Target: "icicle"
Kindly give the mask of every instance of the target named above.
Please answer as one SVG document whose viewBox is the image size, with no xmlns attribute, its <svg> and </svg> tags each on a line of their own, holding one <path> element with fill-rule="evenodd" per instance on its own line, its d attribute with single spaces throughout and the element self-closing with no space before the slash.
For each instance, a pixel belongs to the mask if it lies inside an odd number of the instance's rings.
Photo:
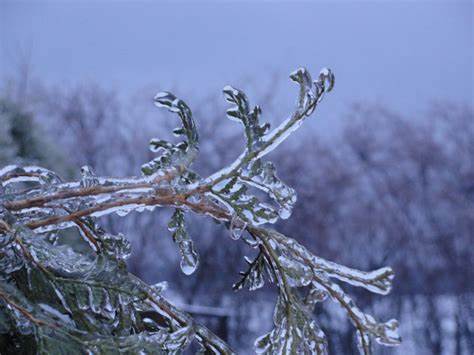
<svg viewBox="0 0 474 355">
<path fill-rule="evenodd" d="M 181 256 L 181 260 L 180 265 L 183 272 L 187 275 L 191 275 L 195 271 L 198 266 L 199 262 L 199 258 L 197 253 L 194 248 L 194 245 L 187 232 L 185 228 L 184 221 L 184 215 L 181 209 L 176 209 L 174 213 L 168 226 L 168 230 L 173 233 L 173 240 L 177 245 L 179 249 Z"/>
<path fill-rule="evenodd" d="M 234 214 L 231 220 L 229 228 L 230 232 L 230 235 L 233 240 L 239 240 L 242 236 L 247 226 L 247 222 L 243 222 L 243 225 L 239 227 L 238 228 L 235 224 L 238 217 L 235 215 Z"/>
</svg>

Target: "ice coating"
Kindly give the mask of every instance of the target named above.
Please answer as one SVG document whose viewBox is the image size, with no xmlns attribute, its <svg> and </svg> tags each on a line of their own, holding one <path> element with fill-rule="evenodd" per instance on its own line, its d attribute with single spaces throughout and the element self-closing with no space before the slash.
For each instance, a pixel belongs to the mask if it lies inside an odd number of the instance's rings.
<svg viewBox="0 0 474 355">
<path fill-rule="evenodd" d="M 230 235 L 233 240 L 239 240 L 242 236 L 244 234 L 247 223 L 244 222 L 237 225 L 236 221 L 237 217 L 236 218 L 235 214 L 231 220 L 229 228 L 230 232 Z"/>
<path fill-rule="evenodd" d="M 192 112 L 185 102 L 179 99 L 171 93 L 167 92 L 160 92 L 154 97 L 154 102 L 157 107 L 162 107 L 166 108 L 171 112 L 177 114 L 180 119 L 182 126 L 175 128 L 173 132 L 175 136 L 184 136 L 185 140 L 175 144 L 161 139 L 155 138 L 151 139 L 150 144 L 150 151 L 161 154 L 149 162 L 142 165 L 142 172 L 145 176 L 149 176 L 153 179 L 164 176 L 179 175 L 186 180 L 193 180 L 193 174 L 188 174 L 187 169 L 192 163 L 197 155 L 199 139 L 197 129 L 192 116 Z"/>
<path fill-rule="evenodd" d="M 48 169 L 43 168 L 38 166 L 25 166 L 9 165 L 0 170 L 0 186 L 5 186 L 9 184 L 27 182 L 33 182 L 37 183 L 41 185 L 50 184 L 60 183 L 61 181 L 60 177 L 54 172 Z"/>
<path fill-rule="evenodd" d="M 265 261 L 265 257 L 263 253 L 259 253 L 255 259 L 253 260 L 245 256 L 245 262 L 249 265 L 248 270 L 244 272 L 240 272 L 241 278 L 238 282 L 233 285 L 233 290 L 239 290 L 246 287 L 251 291 L 256 290 L 264 286 L 265 280 L 266 278 L 270 282 L 274 282 L 274 278 L 273 271 L 269 267 L 268 263 Z"/>
<path fill-rule="evenodd" d="M 257 339 L 255 343 L 255 349 L 257 354 L 325 354 L 327 345 L 325 334 L 319 327 L 314 320 L 311 320 L 311 316 L 300 304 L 296 303 L 290 305 L 288 310 L 288 303 L 284 301 L 283 297 L 280 295 L 278 299 L 274 314 L 274 322 L 275 328 L 270 332 Z"/>
<path fill-rule="evenodd" d="M 275 245 L 275 250 L 279 253 L 280 257 L 288 267 L 299 268 L 306 270 L 306 274 L 311 274 L 315 270 L 319 272 L 323 272 L 329 277 L 338 279 L 354 286 L 366 288 L 367 290 L 384 295 L 390 292 L 394 274 L 390 267 L 384 267 L 373 271 L 367 272 L 354 269 L 325 260 L 312 254 L 303 246 L 292 239 L 288 238 L 278 232 L 273 232 L 272 237 L 279 243 Z"/>
<path fill-rule="evenodd" d="M 15 330 L 25 334 L 54 334 L 54 338 L 62 341 L 72 334 L 83 334 L 77 324 L 84 324 L 99 335 L 83 343 L 80 353 L 101 353 L 119 349 L 124 352 L 143 354 L 158 350 L 167 353 L 181 353 L 194 338 L 207 353 L 231 354 L 232 350 L 220 339 L 207 329 L 195 323 L 164 299 L 165 282 L 149 286 L 128 273 L 124 262 L 131 252 L 130 244 L 124 235 L 107 233 L 99 224 L 101 217 L 113 214 L 125 217 L 132 212 L 145 212 L 160 208 L 174 208 L 174 213 L 168 226 L 180 256 L 180 268 L 187 275 L 192 274 L 199 265 L 199 258 L 193 241 L 187 233 L 184 218 L 191 211 L 223 223 L 230 231 L 231 239 L 245 242 L 256 255 L 246 259 L 247 267 L 233 287 L 235 291 L 244 288 L 254 291 L 271 282 L 279 289 L 274 315 L 274 328 L 257 340 L 255 345 L 257 353 L 280 354 L 308 353 L 325 354 L 326 338 L 313 316 L 315 305 L 328 299 L 340 304 L 355 327 L 362 353 L 369 354 L 372 340 L 382 345 L 393 346 L 400 342 L 397 321 L 380 322 L 360 309 L 336 282 L 342 282 L 384 295 L 390 291 L 393 275 L 391 268 L 383 267 L 370 272 L 360 271 L 319 258 L 293 239 L 267 228 L 261 227 L 290 217 L 297 199 L 295 191 L 278 177 L 276 166 L 266 156 L 295 132 L 334 86 L 334 74 L 325 67 L 314 81 L 306 68 L 299 68 L 289 76 L 300 87 L 295 111 L 272 131 L 268 123 L 261 123 L 262 110 L 258 105 L 252 106 L 244 92 L 231 86 L 223 87 L 224 98 L 230 105 L 226 112 L 228 118 L 241 124 L 245 138 L 242 152 L 233 163 L 204 178 L 192 171 L 191 166 L 199 151 L 198 132 L 189 107 L 172 93 L 160 92 L 154 98 L 155 105 L 176 114 L 181 124 L 172 132 L 180 141 L 172 142 L 156 138 L 150 139 L 150 149 L 156 156 L 142 166 L 142 176 L 122 178 L 97 176 L 89 165 L 82 167 L 80 181 L 64 182 L 53 172 L 37 166 L 22 167 L 10 165 L 0 170 L 0 283 L 0 300 L 16 325 Z M 5 281 L 13 273 L 25 273 L 28 291 L 46 286 L 51 299 L 39 302 L 23 297 L 22 292 Z M 90 253 L 84 255 L 57 241 L 64 229 L 75 229 L 87 243 Z M 166 326 L 141 313 L 155 312 L 166 319 Z M 58 322 L 65 330 L 61 333 L 52 330 L 42 322 Z M 49 336 L 40 338 L 48 347 Z"/>
<path fill-rule="evenodd" d="M 370 272 L 364 272 L 336 264 L 314 256 L 294 240 L 274 231 L 265 232 L 267 239 L 265 244 L 269 254 L 278 256 L 277 263 L 280 275 L 276 275 L 280 281 L 281 293 L 285 295 L 280 302 L 286 302 L 290 308 L 292 302 L 285 301 L 290 297 L 299 297 L 290 290 L 292 289 L 311 285 L 310 290 L 303 302 L 310 312 L 316 303 L 324 301 L 328 297 L 341 306 L 346 312 L 349 318 L 359 332 L 360 348 L 363 354 L 370 352 L 370 341 L 372 337 L 380 344 L 391 346 L 399 345 L 401 339 L 398 333 L 398 321 L 392 320 L 384 323 L 378 322 L 371 316 L 361 311 L 351 298 L 344 292 L 340 286 L 331 281 L 331 277 L 340 280 L 355 286 L 363 287 L 373 292 L 385 294 L 389 291 L 393 274 L 390 268 L 383 268 Z M 261 340 L 256 347 L 266 344 L 263 348 L 267 349 L 268 344 Z M 247 274 L 252 275 L 254 266 L 252 263 Z M 273 332 L 274 337 L 280 323 L 275 322 L 276 327 Z M 274 312 L 278 312 L 278 306 Z"/>
<path fill-rule="evenodd" d="M 81 167 L 81 187 L 92 187 L 98 185 L 99 181 L 96 175 L 93 170 L 90 166 L 85 165 Z"/>
<path fill-rule="evenodd" d="M 252 111 L 247 97 L 242 91 L 230 86 L 223 87 L 224 98 L 234 106 L 227 110 L 228 119 L 242 123 L 247 140 L 246 146 L 242 154 L 228 167 L 210 176 L 205 182 L 213 187 L 213 193 L 224 195 L 226 201 L 225 206 L 233 212 L 239 213 L 240 196 L 236 193 L 230 195 L 231 191 L 227 185 L 222 186 L 223 181 L 228 181 L 228 177 L 235 176 L 233 184 L 239 181 L 240 185 L 245 185 L 264 191 L 278 206 L 273 210 L 280 218 L 286 219 L 291 216 L 292 208 L 296 200 L 296 195 L 293 189 L 284 184 L 276 175 L 276 170 L 272 163 L 260 161 L 263 157 L 272 151 L 300 127 L 305 118 L 313 112 L 325 93 L 331 91 L 334 85 L 334 75 L 327 67 L 321 71 L 317 80 L 313 82 L 309 73 L 305 68 L 299 68 L 290 75 L 291 79 L 299 84 L 300 90 L 296 111 L 275 129 L 268 133 L 271 125 L 267 124 L 260 125 L 259 118 L 262 110 L 256 105 Z M 267 221 L 261 223 L 273 223 L 277 220 L 273 213 L 269 213 Z M 240 217 L 247 218 L 243 212 Z"/>
<path fill-rule="evenodd" d="M 168 283 L 167 281 L 163 281 L 161 282 L 160 282 L 150 286 L 155 294 L 158 295 L 159 295 L 164 292 L 164 291 L 168 289 Z"/>
</svg>

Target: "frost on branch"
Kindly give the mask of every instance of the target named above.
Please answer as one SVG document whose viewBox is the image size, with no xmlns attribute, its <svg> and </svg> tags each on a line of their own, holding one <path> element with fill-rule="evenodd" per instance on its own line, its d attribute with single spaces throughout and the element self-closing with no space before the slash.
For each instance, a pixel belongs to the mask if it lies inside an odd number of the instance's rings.
<svg viewBox="0 0 474 355">
<path fill-rule="evenodd" d="M 0 345 L 17 353 L 35 349 L 39 354 L 54 351 L 78 353 L 105 353 L 118 350 L 130 353 L 179 353 L 195 340 L 204 353 L 231 354 L 231 348 L 209 330 L 195 322 L 164 299 L 162 293 L 166 286 L 165 282 L 150 286 L 128 273 L 125 262 L 130 253 L 130 244 L 124 236 L 108 233 L 99 225 L 101 216 L 114 213 L 124 217 L 131 211 L 144 212 L 164 207 L 175 210 L 168 227 L 181 257 L 180 267 L 187 276 L 195 271 L 199 263 L 195 246 L 185 228 L 185 215 L 190 211 L 226 224 L 232 237 L 259 251 L 255 259 L 246 258 L 248 266 L 234 286 L 235 291 L 246 287 L 252 291 L 272 282 L 278 288 L 273 329 L 255 341 L 256 352 L 269 354 L 326 353 L 326 337 L 313 315 L 315 305 L 330 300 L 340 305 L 354 326 L 362 353 L 370 354 L 372 338 L 382 345 L 397 345 L 400 341 L 395 320 L 380 322 L 362 311 L 336 282 L 342 282 L 383 295 L 390 291 L 393 273 L 388 267 L 369 272 L 355 270 L 317 257 L 293 239 L 262 226 L 290 217 L 296 198 L 295 191 L 278 177 L 274 163 L 266 160 L 266 155 L 276 148 L 298 128 L 334 86 L 334 76 L 329 69 L 323 69 L 314 82 L 306 69 L 300 68 L 289 76 L 300 87 L 295 111 L 275 129 L 262 122 L 260 106 L 252 106 L 244 92 L 227 85 L 223 91 L 225 99 L 230 105 L 226 117 L 242 125 L 245 138 L 242 152 L 233 163 L 203 179 L 190 169 L 199 151 L 197 129 L 188 105 L 167 91 L 156 95 L 155 104 L 177 114 L 181 124 L 173 133 L 183 141 L 175 143 L 155 138 L 150 141 L 150 149 L 158 155 L 153 160 L 143 165 L 141 177 L 119 178 L 96 176 L 90 166 L 82 167 L 80 181 L 64 182 L 56 173 L 37 166 L 23 167 L 10 165 L 0 170 Z M 74 231 L 90 246 L 87 252 L 77 250 L 62 239 L 66 231 Z"/>
</svg>

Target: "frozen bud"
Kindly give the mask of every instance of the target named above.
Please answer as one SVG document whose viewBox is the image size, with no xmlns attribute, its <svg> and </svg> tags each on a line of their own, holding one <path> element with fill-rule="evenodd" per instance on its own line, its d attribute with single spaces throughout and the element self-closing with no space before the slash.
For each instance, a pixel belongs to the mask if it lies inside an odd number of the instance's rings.
<svg viewBox="0 0 474 355">
<path fill-rule="evenodd" d="M 98 185 L 99 182 L 97 177 L 94 172 L 90 166 L 85 165 L 81 167 L 81 181 L 80 183 L 81 187 L 86 187 L 84 188 L 92 187 Z"/>
</svg>

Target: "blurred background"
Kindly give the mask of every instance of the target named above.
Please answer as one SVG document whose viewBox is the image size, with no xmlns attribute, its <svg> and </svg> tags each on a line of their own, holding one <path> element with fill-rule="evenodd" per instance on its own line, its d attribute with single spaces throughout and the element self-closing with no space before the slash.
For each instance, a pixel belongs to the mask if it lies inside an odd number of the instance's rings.
<svg viewBox="0 0 474 355">
<path fill-rule="evenodd" d="M 176 117 L 155 108 L 151 100 L 157 91 L 170 90 L 190 104 L 201 133 L 201 155 L 195 167 L 203 176 L 221 168 L 240 154 L 243 142 L 240 126 L 226 119 L 221 90 L 228 83 L 246 91 L 252 102 L 263 107 L 263 118 L 275 125 L 290 113 L 296 97 L 296 88 L 288 79 L 288 73 L 303 65 L 316 75 L 323 66 L 331 67 L 336 75 L 336 86 L 311 119 L 272 156 L 282 179 L 298 191 L 298 203 L 291 219 L 277 225 L 280 230 L 302 242 L 315 254 L 362 270 L 391 265 L 397 273 L 392 294 L 382 297 L 350 289 L 360 306 L 382 320 L 399 318 L 404 343 L 398 349 L 374 348 L 377 354 L 474 354 L 474 228 L 473 1 L 207 1 L 0 1 L 0 166 L 13 163 L 42 165 L 62 173 L 67 180 L 79 177 L 79 166 L 90 164 L 98 174 L 120 176 L 139 174 L 141 164 L 151 159 L 147 141 L 153 137 L 170 138 Z M 271 287 L 252 292 L 233 292 L 231 287 L 244 267 L 243 256 L 250 252 L 243 243 L 233 242 L 224 228 L 196 217 L 189 225 L 201 257 L 200 268 L 191 277 L 180 274 L 177 251 L 166 229 L 169 212 L 158 211 L 102 221 L 114 232 L 123 231 L 134 244 L 129 264 L 132 271 L 150 283 L 169 280 L 168 296 L 222 336 L 239 352 L 250 353 L 254 338 L 270 329 L 276 294 Z M 339 309 L 327 302 L 315 312 L 329 338 L 331 354 L 356 353 L 352 327 Z"/>
</svg>

